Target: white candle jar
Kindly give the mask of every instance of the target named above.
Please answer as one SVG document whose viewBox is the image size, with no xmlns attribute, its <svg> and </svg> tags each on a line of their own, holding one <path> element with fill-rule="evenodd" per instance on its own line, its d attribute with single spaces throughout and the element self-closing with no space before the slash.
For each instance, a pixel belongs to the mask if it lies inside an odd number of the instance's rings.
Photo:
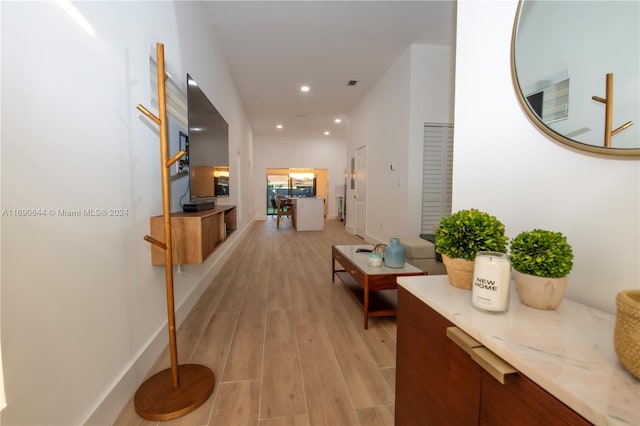
<svg viewBox="0 0 640 426">
<path fill-rule="evenodd" d="M 504 312 L 508 310 L 510 286 L 511 282 L 511 265 L 507 254 L 496 252 L 481 251 L 476 254 L 474 265 L 474 271 L 472 291 L 472 305 L 482 310 L 492 312 Z"/>
</svg>

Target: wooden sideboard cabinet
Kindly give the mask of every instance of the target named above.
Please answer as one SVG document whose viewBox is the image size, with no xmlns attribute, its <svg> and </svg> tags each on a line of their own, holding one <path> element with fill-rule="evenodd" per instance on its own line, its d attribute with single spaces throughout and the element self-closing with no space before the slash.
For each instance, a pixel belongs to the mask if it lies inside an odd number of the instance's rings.
<svg viewBox="0 0 640 426">
<path fill-rule="evenodd" d="M 173 264 L 196 264 L 201 263 L 214 251 L 218 244 L 224 242 L 228 235 L 237 228 L 236 215 L 236 207 L 232 205 L 220 205 L 213 209 L 197 212 L 179 212 L 171 214 Z M 150 218 L 151 237 L 164 242 L 163 216 L 155 216 Z M 164 251 L 152 244 L 151 249 L 152 265 L 164 265 Z"/>
<path fill-rule="evenodd" d="M 397 348 L 395 422 L 396 426 L 408 425 L 469 425 L 478 424 L 482 373 L 481 369 L 468 355 L 446 336 L 446 328 L 452 324 L 406 290 L 399 286 L 398 291 L 397 324 Z"/>
<path fill-rule="evenodd" d="M 588 421 L 525 376 L 520 373 L 512 374 L 505 376 L 505 383 L 501 384 L 487 373 L 483 371 L 480 412 L 480 425 L 490 426 L 499 425 L 542 425 L 546 426 L 557 425 L 567 426 L 578 425 L 591 425 Z"/>
<path fill-rule="evenodd" d="M 398 287 L 396 388 L 395 421 L 396 426 L 436 425 L 524 425 L 586 425 L 591 424 L 560 401 L 519 372 L 504 375 L 504 385 L 488 373 L 471 357 L 469 353 L 447 336 L 447 329 L 454 325 L 405 289 Z M 486 349 L 476 342 L 476 348 Z"/>
</svg>

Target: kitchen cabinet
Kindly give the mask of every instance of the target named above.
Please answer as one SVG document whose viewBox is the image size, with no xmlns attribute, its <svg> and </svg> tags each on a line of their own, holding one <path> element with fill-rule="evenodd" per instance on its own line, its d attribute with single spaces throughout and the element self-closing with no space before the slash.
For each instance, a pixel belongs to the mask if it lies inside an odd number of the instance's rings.
<svg viewBox="0 0 640 426">
<path fill-rule="evenodd" d="M 295 213 L 293 217 L 294 221 L 294 226 L 297 231 L 322 231 L 324 228 L 324 211 L 325 199 L 314 197 L 294 197 L 290 199 L 294 207 Z"/>
</svg>

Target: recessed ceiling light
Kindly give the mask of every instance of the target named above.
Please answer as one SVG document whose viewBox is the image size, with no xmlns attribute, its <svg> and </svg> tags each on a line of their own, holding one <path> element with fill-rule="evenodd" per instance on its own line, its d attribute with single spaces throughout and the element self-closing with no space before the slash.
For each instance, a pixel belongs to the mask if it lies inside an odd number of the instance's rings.
<svg viewBox="0 0 640 426">
<path fill-rule="evenodd" d="M 341 118 L 337 118 L 333 121 L 338 124 L 342 122 Z"/>
<path fill-rule="evenodd" d="M 324 134 L 324 135 L 328 135 L 326 136 L 330 135 L 330 132 L 329 131 L 325 131 Z"/>
<path fill-rule="evenodd" d="M 277 125 L 276 126 L 277 129 L 282 129 L 283 127 L 283 125 L 281 124 L 279 124 Z"/>
<path fill-rule="evenodd" d="M 306 85 L 304 85 L 300 87 L 300 90 L 303 92 L 308 92 L 310 91 L 310 87 Z"/>
</svg>

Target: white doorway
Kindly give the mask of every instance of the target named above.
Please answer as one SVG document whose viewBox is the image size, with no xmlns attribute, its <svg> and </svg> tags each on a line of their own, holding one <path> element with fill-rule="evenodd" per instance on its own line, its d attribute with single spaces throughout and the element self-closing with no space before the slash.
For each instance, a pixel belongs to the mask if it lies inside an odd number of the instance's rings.
<svg viewBox="0 0 640 426">
<path fill-rule="evenodd" d="M 356 166 L 355 171 L 355 223 L 355 234 L 365 239 L 366 231 L 366 198 L 367 158 L 367 154 L 366 145 L 357 149 L 355 159 Z"/>
</svg>

